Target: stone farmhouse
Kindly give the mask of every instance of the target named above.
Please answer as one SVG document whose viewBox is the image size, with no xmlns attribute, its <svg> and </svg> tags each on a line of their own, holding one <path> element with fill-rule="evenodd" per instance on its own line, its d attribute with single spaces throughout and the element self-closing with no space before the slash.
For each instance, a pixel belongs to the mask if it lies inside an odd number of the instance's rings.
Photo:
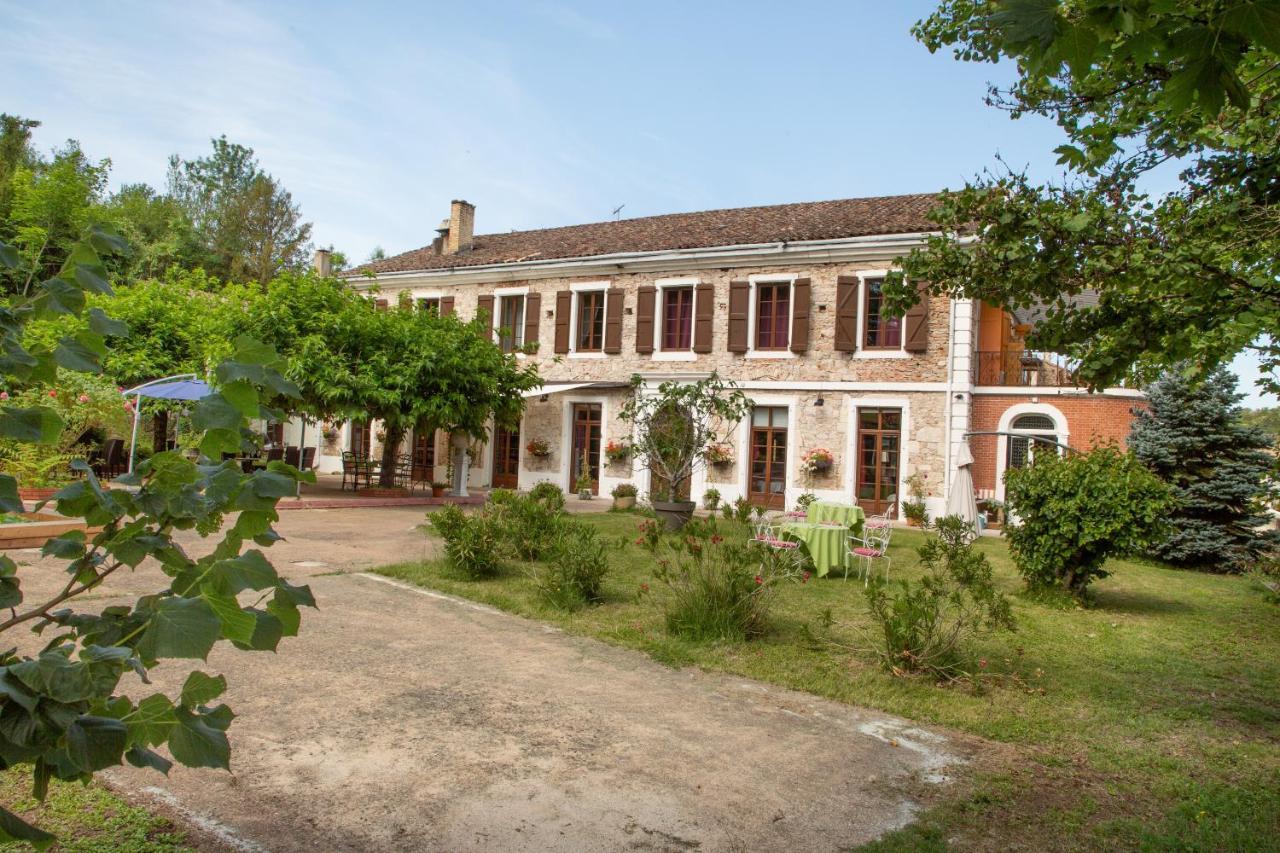
<svg viewBox="0 0 1280 853">
<path fill-rule="evenodd" d="M 531 395 L 518 430 L 497 430 L 468 455 L 442 435 L 411 435 L 403 451 L 441 480 L 451 451 L 457 478 L 473 487 L 529 487 L 548 480 L 570 491 L 584 470 L 599 494 L 627 481 L 648 492 L 647 475 L 629 460 L 610 462 L 603 450 L 610 441 L 626 442 L 629 428 L 617 418 L 634 374 L 649 384 L 718 374 L 736 382 L 754 403 L 753 413 L 738 427 L 727 462 L 698 471 L 688 489 L 694 500 L 713 487 L 728 501 L 743 496 L 760 505 L 791 506 L 801 493 L 859 502 L 870 512 L 892 510 L 905 498 L 908 475 L 923 478 L 930 513 L 942 512 L 958 446 L 968 439 L 976 460 L 974 478 L 980 493 L 1001 498 L 1003 470 L 1026 463 L 1035 445 L 1022 435 L 1041 435 L 1080 449 L 1125 437 L 1138 392 L 1124 388 L 1091 394 L 1073 386 L 1071 372 L 1048 355 L 1027 352 L 1020 342 L 1030 324 L 997 308 L 968 300 L 929 296 L 900 317 L 881 310 L 880 284 L 892 264 L 935 230 L 926 217 L 934 196 L 921 194 L 674 214 L 509 233 L 474 234 L 475 206 L 456 199 L 432 244 L 343 273 L 352 287 L 389 306 L 410 298 L 415 307 L 471 319 L 483 311 L 501 345 L 536 364 L 544 385 Z M 338 470 L 343 449 L 378 453 L 376 423 L 343 424 L 319 447 L 319 469 Z M 829 471 L 808 478 L 798 464 L 805 451 L 828 448 L 836 460 Z"/>
</svg>

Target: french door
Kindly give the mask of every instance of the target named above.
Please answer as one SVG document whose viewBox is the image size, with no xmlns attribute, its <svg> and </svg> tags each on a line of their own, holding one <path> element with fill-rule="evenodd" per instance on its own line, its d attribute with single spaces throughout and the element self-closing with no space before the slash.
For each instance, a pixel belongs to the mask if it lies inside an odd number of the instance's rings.
<svg viewBox="0 0 1280 853">
<path fill-rule="evenodd" d="M 415 478 L 422 481 L 430 481 L 434 479 L 436 431 L 414 430 L 412 462 Z"/>
<path fill-rule="evenodd" d="M 572 409 L 572 455 L 570 461 L 570 477 L 569 490 L 576 493 L 579 477 L 585 473 L 590 480 L 592 494 L 599 494 L 600 457 L 601 445 L 601 404 L 576 403 Z"/>
<path fill-rule="evenodd" d="M 900 409 L 878 408 L 858 408 L 858 430 L 857 482 L 856 489 L 857 501 L 867 514 L 875 515 L 895 512 L 898 501 L 898 488 L 902 415 Z"/>
<path fill-rule="evenodd" d="M 510 430 L 495 428 L 493 444 L 493 466 L 492 485 L 496 488 L 516 489 L 518 485 L 520 439 L 519 429 Z"/>
<path fill-rule="evenodd" d="M 358 457 L 368 456 L 371 448 L 371 424 L 368 420 L 352 422 L 350 426 L 350 450 Z"/>
<path fill-rule="evenodd" d="M 758 407 L 753 410 L 750 443 L 750 461 L 748 499 L 751 504 L 770 509 L 785 509 L 787 443 L 788 439 L 788 411 L 786 407 Z"/>
</svg>

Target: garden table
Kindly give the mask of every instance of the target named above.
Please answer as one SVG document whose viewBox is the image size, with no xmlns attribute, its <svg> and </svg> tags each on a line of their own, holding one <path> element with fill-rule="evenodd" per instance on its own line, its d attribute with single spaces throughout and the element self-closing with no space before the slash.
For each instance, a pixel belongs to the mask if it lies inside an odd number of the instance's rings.
<svg viewBox="0 0 1280 853">
<path fill-rule="evenodd" d="M 837 522 L 845 526 L 855 537 L 861 537 L 865 514 L 862 508 L 856 505 L 829 501 L 818 500 L 809 503 L 807 519 L 810 523 Z"/>
<path fill-rule="evenodd" d="M 845 569 L 849 563 L 848 540 L 851 531 L 843 524 L 831 522 L 823 523 L 793 521 L 782 523 L 780 530 L 781 538 L 799 542 L 805 546 L 814 564 L 817 576 L 824 577 L 833 569 Z"/>
</svg>

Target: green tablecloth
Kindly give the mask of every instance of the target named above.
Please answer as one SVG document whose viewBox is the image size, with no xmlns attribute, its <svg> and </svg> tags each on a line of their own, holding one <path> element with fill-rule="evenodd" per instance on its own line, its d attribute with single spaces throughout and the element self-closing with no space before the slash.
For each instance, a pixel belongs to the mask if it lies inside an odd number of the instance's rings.
<svg viewBox="0 0 1280 853">
<path fill-rule="evenodd" d="M 823 501 L 812 501 L 807 507 L 807 520 L 812 523 L 831 522 L 837 522 L 846 526 L 856 536 L 861 536 L 865 515 L 863 509 L 857 505 Z"/>
<path fill-rule="evenodd" d="M 780 528 L 780 537 L 803 543 L 813 561 L 818 576 L 825 576 L 833 569 L 843 570 L 849 562 L 848 545 L 849 529 L 843 525 L 839 526 L 796 521 L 783 523 Z"/>
</svg>

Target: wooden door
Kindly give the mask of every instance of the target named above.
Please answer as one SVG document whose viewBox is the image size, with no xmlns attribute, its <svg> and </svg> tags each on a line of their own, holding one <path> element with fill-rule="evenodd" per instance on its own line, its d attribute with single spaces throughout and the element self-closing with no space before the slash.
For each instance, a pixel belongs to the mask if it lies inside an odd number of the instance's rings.
<svg viewBox="0 0 1280 853">
<path fill-rule="evenodd" d="M 573 420 L 569 491 L 576 492 L 578 477 L 585 472 L 590 479 L 592 494 L 599 494 L 600 453 L 601 449 L 601 404 L 578 403 L 573 405 L 572 414 Z"/>
<path fill-rule="evenodd" d="M 858 447 L 856 501 L 869 516 L 896 512 L 901 444 L 901 410 L 884 408 L 859 408 L 858 413 Z"/>
<path fill-rule="evenodd" d="M 493 446 L 492 487 L 514 489 L 518 487 L 520 436 L 519 429 L 510 430 L 495 428 L 494 433 Z"/>
<path fill-rule="evenodd" d="M 753 410 L 750 443 L 750 461 L 748 499 L 751 504 L 771 509 L 785 509 L 785 495 L 787 476 L 788 409 L 784 407 L 758 407 Z"/>
<path fill-rule="evenodd" d="M 412 462 L 414 479 L 420 482 L 429 482 L 434 479 L 436 431 L 415 430 L 413 438 Z"/>
<path fill-rule="evenodd" d="M 369 421 L 357 422 L 351 422 L 350 437 L 350 450 L 358 457 L 363 457 L 369 454 L 371 446 L 371 425 Z"/>
</svg>

